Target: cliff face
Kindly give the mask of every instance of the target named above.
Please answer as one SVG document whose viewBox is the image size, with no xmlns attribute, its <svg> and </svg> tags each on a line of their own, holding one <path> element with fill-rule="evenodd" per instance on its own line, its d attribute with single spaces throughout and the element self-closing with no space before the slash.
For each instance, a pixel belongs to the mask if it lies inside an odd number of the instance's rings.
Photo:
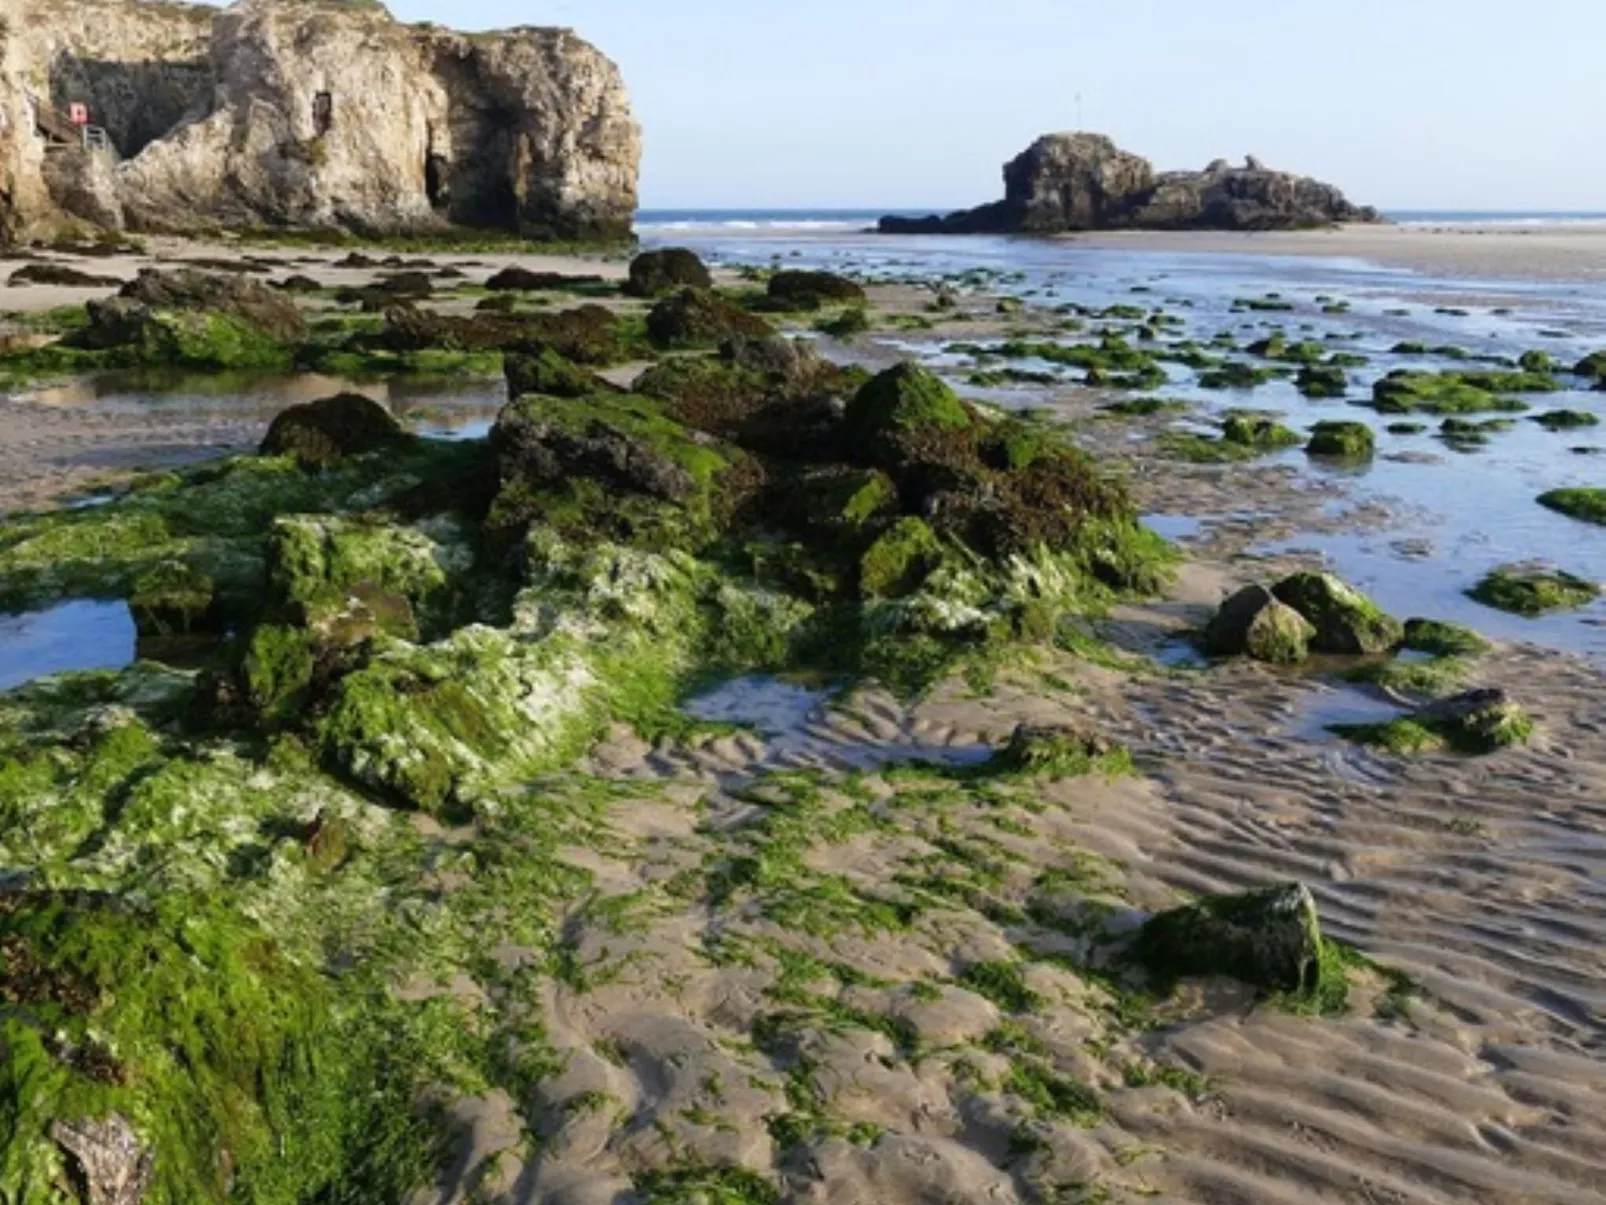
<svg viewBox="0 0 1606 1205">
<path fill-rule="evenodd" d="M 944 216 L 882 219 L 881 230 L 888 233 L 1018 233 L 1041 234 L 1120 228 L 1249 230 L 1294 229 L 1379 220 L 1375 210 L 1352 205 L 1337 188 L 1308 178 L 1268 169 L 1252 158 L 1236 169 L 1220 159 L 1201 172 L 1156 173 L 1149 161 L 1119 148 L 1106 136 L 1078 133 L 1044 136 L 1003 168 L 1007 194 L 1002 201 Z"/>
<path fill-rule="evenodd" d="M 244 0 L 225 11 L 124 0 L 16 0 L 24 9 L 11 55 L 18 67 L 7 74 L 55 110 L 83 102 L 111 140 L 108 153 L 44 146 L 22 104 L 6 103 L 25 145 L 0 148 L 0 178 L 22 181 L 9 206 L 13 232 L 64 214 L 110 226 L 161 232 L 245 226 L 341 227 L 368 233 L 423 231 L 455 224 L 558 237 L 614 237 L 628 233 L 635 209 L 641 138 L 618 70 L 599 52 L 567 31 L 525 28 L 478 36 L 400 24 L 367 0 Z"/>
</svg>

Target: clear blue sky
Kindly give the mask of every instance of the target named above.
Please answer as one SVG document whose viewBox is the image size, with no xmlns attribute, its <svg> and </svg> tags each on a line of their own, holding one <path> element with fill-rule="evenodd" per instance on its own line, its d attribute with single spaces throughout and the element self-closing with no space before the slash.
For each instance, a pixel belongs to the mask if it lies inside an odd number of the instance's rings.
<svg viewBox="0 0 1606 1205">
<path fill-rule="evenodd" d="M 1039 133 L 1077 127 L 1077 93 L 1082 94 L 1085 127 L 1103 132 L 1164 168 L 1201 167 L 1210 159 L 1254 153 L 1270 164 L 1330 179 L 1358 201 L 1396 208 L 1606 208 L 1606 0 L 1350 0 L 1340 5 L 1278 0 L 678 0 L 389 0 L 396 16 L 478 30 L 522 23 L 571 25 L 621 65 L 647 136 L 642 199 L 646 207 L 958 206 L 1000 194 L 999 166 Z"/>
</svg>

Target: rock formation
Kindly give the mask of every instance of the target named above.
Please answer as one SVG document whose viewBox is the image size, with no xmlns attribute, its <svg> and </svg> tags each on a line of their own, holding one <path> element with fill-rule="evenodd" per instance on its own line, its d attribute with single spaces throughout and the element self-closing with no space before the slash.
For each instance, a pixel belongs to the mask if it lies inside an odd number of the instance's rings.
<svg viewBox="0 0 1606 1205">
<path fill-rule="evenodd" d="M 1094 134 L 1072 133 L 1044 136 L 1004 167 L 1006 194 L 1002 201 L 943 216 L 881 219 L 883 233 L 1006 233 L 1053 234 L 1072 231 L 1127 228 L 1253 230 L 1314 228 L 1342 222 L 1372 222 L 1380 219 L 1375 209 L 1353 206 L 1337 188 L 1308 178 L 1270 170 L 1251 156 L 1240 169 L 1218 159 L 1202 172 L 1157 173 L 1147 160 L 1118 148 L 1108 137 Z"/>
<path fill-rule="evenodd" d="M 641 138 L 619 72 L 602 54 L 567 30 L 524 28 L 479 35 L 400 23 L 369 0 L 244 0 L 225 10 L 140 0 L 9 0 L 0 24 L 0 234 L 15 238 L 68 218 L 141 231 L 184 231 L 234 227 L 345 228 L 363 233 L 424 232 L 453 225 L 515 231 L 538 237 L 613 237 L 627 234 L 635 209 Z M 106 134 L 105 149 L 84 146 L 64 116 L 77 103 Z"/>
</svg>

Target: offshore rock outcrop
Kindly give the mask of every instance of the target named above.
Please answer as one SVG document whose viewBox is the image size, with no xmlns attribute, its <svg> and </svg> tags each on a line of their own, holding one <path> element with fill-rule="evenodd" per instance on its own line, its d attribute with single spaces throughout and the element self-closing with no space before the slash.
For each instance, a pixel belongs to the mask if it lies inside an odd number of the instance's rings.
<svg viewBox="0 0 1606 1205">
<path fill-rule="evenodd" d="M 396 22 L 380 4 L 313 0 L 244 0 L 226 9 L 126 0 L 11 0 L 0 30 L 0 236 L 14 239 L 72 218 L 112 228 L 168 232 L 258 226 L 347 229 L 367 234 L 426 232 L 453 225 L 518 232 L 533 237 L 608 238 L 627 235 L 636 206 L 641 137 L 619 71 L 603 54 L 567 30 L 526 28 L 477 35 Z M 107 136 L 104 150 L 80 145 L 63 116 L 77 103 Z"/>
<path fill-rule="evenodd" d="M 1376 210 L 1351 204 L 1337 188 L 1306 177 L 1270 170 L 1251 156 L 1241 168 L 1218 159 L 1202 172 L 1157 173 L 1147 160 L 1117 147 L 1107 136 L 1084 133 L 1045 135 L 1004 167 L 1006 195 L 1001 201 L 943 216 L 920 218 L 886 217 L 879 223 L 882 233 L 1009 233 L 1046 234 L 1105 229 L 1189 229 L 1262 230 L 1315 228 L 1339 223 L 1379 221 Z"/>
</svg>

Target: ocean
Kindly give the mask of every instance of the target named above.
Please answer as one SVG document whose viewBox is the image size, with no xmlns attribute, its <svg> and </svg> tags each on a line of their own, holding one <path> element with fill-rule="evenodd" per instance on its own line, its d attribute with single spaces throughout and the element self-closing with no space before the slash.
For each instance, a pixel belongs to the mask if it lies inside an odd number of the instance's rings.
<svg viewBox="0 0 1606 1205">
<path fill-rule="evenodd" d="M 813 232 L 852 231 L 873 228 L 882 215 L 917 216 L 952 211 L 956 205 L 873 209 L 645 209 L 639 212 L 636 225 L 641 236 L 652 238 L 676 231 L 693 232 Z M 1410 226 L 1479 226 L 1502 225 L 1539 226 L 1606 222 L 1606 211 L 1399 209 L 1384 214 L 1390 221 Z"/>
</svg>

